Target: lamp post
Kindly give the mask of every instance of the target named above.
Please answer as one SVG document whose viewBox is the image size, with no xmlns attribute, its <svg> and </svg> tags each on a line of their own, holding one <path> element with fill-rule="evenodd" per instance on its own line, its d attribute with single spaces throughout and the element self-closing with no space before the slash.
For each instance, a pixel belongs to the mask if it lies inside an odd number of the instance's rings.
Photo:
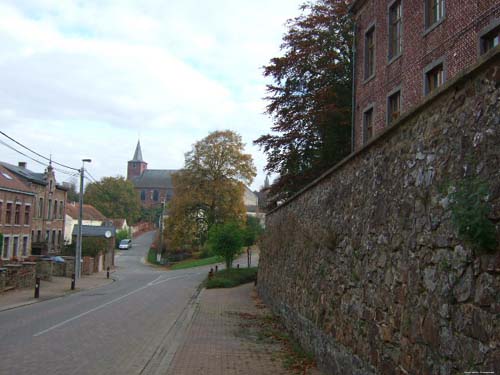
<svg viewBox="0 0 500 375">
<path fill-rule="evenodd" d="M 165 200 L 163 200 L 162 203 L 162 209 L 160 217 L 159 230 L 160 234 L 159 243 L 159 251 L 157 254 L 157 261 L 160 262 L 161 260 L 161 256 L 163 249 L 163 232 L 164 218 L 165 204 Z"/>
<path fill-rule="evenodd" d="M 84 175 L 84 163 L 86 162 L 90 163 L 92 159 L 82 159 L 82 167 L 80 170 L 80 180 L 79 203 L 79 213 L 78 224 L 77 241 L 77 245 L 75 255 L 75 276 L 78 280 L 81 276 L 81 267 L 82 245 L 82 228 L 83 206 L 83 197 Z"/>
</svg>

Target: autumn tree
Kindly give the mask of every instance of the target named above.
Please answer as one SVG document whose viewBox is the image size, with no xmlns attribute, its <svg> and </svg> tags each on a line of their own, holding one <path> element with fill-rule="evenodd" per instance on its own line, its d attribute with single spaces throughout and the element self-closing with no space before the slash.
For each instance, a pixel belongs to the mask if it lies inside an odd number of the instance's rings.
<svg viewBox="0 0 500 375">
<path fill-rule="evenodd" d="M 302 15 L 288 21 L 288 29 L 281 46 L 282 56 L 273 58 L 268 65 L 264 67 L 264 76 L 272 79 L 272 83 L 267 86 L 267 112 L 273 120 L 272 133 L 261 136 L 254 143 L 260 146 L 267 155 L 266 171 L 280 174 L 271 187 L 271 196 L 286 198 L 301 188 L 344 157 L 350 152 L 352 77 L 351 57 L 352 33 L 352 24 L 348 15 L 346 0 L 317 0 L 305 3 L 301 7 Z"/>
<path fill-rule="evenodd" d="M 99 181 L 88 184 L 85 191 L 84 198 L 85 203 L 91 204 L 109 218 L 125 218 L 130 223 L 136 222 L 140 215 L 141 211 L 139 198 L 132 183 L 126 180 L 122 177 L 104 177 Z"/>
<path fill-rule="evenodd" d="M 244 145 L 239 135 L 231 131 L 214 131 L 193 146 L 192 150 L 186 153 L 184 169 L 173 175 L 174 195 L 169 207 L 169 217 L 166 228 L 166 235 L 171 247 L 204 243 L 208 232 L 213 225 L 228 221 L 243 222 L 245 218 L 245 209 L 243 198 L 245 184 L 251 184 L 256 173 L 251 155 L 244 153 Z"/>
</svg>

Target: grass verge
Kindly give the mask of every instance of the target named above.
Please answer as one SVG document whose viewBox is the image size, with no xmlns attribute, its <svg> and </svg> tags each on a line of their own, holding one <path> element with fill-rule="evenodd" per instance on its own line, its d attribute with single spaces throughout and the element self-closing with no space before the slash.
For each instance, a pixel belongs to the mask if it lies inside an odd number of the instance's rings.
<svg viewBox="0 0 500 375">
<path fill-rule="evenodd" d="M 158 261 L 157 263 L 156 255 L 157 253 L 155 249 L 149 249 L 148 253 L 147 258 L 148 263 L 156 265 L 159 265 Z"/>
<path fill-rule="evenodd" d="M 193 259 L 182 261 L 171 266 L 170 269 L 173 270 L 177 270 L 208 265 L 216 263 L 219 263 L 223 261 L 223 258 L 218 256 L 213 256 L 211 257 L 199 259 Z"/>
<path fill-rule="evenodd" d="M 213 277 L 206 282 L 206 289 L 215 288 L 229 288 L 237 286 L 246 283 L 255 281 L 257 276 L 257 267 L 253 267 L 251 268 L 234 268 L 222 270 L 215 273 Z"/>
</svg>

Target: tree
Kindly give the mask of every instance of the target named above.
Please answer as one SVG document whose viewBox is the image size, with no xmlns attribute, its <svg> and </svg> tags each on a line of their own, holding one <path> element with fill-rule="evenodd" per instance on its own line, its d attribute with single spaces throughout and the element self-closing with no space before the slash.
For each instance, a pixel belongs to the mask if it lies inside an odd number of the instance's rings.
<svg viewBox="0 0 500 375">
<path fill-rule="evenodd" d="M 71 179 L 71 181 L 65 185 L 68 189 L 67 194 L 67 200 L 71 202 L 78 202 L 79 200 L 79 194 L 76 190 L 76 181 L 75 179 Z"/>
<path fill-rule="evenodd" d="M 264 76 L 272 79 L 273 83 L 268 85 L 266 99 L 268 103 L 266 111 L 273 119 L 272 133 L 263 135 L 253 142 L 260 146 L 267 155 L 266 170 L 280 175 L 271 187 L 271 196 L 278 196 L 278 199 L 287 198 L 344 157 L 350 152 L 352 79 L 351 55 L 352 31 L 352 23 L 348 15 L 346 0 L 318 0 L 314 2 L 307 2 L 301 6 L 302 14 L 288 22 L 288 31 L 281 46 L 284 56 L 273 58 L 264 69 Z"/>
<path fill-rule="evenodd" d="M 140 201 L 132 183 L 126 180 L 122 177 L 103 177 L 100 181 L 91 183 L 87 185 L 84 197 L 85 203 L 91 204 L 100 211 L 107 217 L 112 218 L 125 218 L 130 223 L 135 223 L 140 216 Z"/>
<path fill-rule="evenodd" d="M 234 222 L 230 222 L 228 223 L 215 225 L 210 229 L 208 237 L 208 242 L 214 254 L 223 257 L 225 261 L 227 269 L 231 268 L 234 259 L 243 246 L 243 234 L 240 225 Z"/>
<path fill-rule="evenodd" d="M 245 217 L 245 208 L 243 200 L 244 184 L 250 184 L 256 174 L 251 155 L 244 153 L 244 146 L 239 135 L 231 131 L 214 131 L 193 146 L 192 150 L 185 155 L 185 168 L 173 176 L 174 195 L 169 207 L 169 216 L 166 227 L 166 234 L 169 238 L 168 243 L 170 247 L 196 246 L 204 243 L 208 232 L 213 225 L 229 221 L 243 222 Z"/>
<path fill-rule="evenodd" d="M 245 227 L 243 233 L 244 246 L 249 247 L 254 245 L 258 238 L 262 233 L 263 229 L 258 218 L 251 216 L 247 215 L 247 219 Z"/>
</svg>

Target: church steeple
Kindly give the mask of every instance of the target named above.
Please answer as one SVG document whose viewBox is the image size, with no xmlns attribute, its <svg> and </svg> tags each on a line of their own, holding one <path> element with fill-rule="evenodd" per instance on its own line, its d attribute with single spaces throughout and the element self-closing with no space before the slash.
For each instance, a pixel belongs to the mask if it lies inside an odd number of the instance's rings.
<svg viewBox="0 0 500 375">
<path fill-rule="evenodd" d="M 143 162 L 142 152 L 140 142 L 140 140 L 138 140 L 138 141 L 134 155 L 132 161 L 136 161 Z"/>
<path fill-rule="evenodd" d="M 128 162 L 127 175 L 127 180 L 132 180 L 133 178 L 141 176 L 143 172 L 147 169 L 147 163 L 143 159 L 140 141 L 138 140 L 133 159 Z"/>
</svg>

